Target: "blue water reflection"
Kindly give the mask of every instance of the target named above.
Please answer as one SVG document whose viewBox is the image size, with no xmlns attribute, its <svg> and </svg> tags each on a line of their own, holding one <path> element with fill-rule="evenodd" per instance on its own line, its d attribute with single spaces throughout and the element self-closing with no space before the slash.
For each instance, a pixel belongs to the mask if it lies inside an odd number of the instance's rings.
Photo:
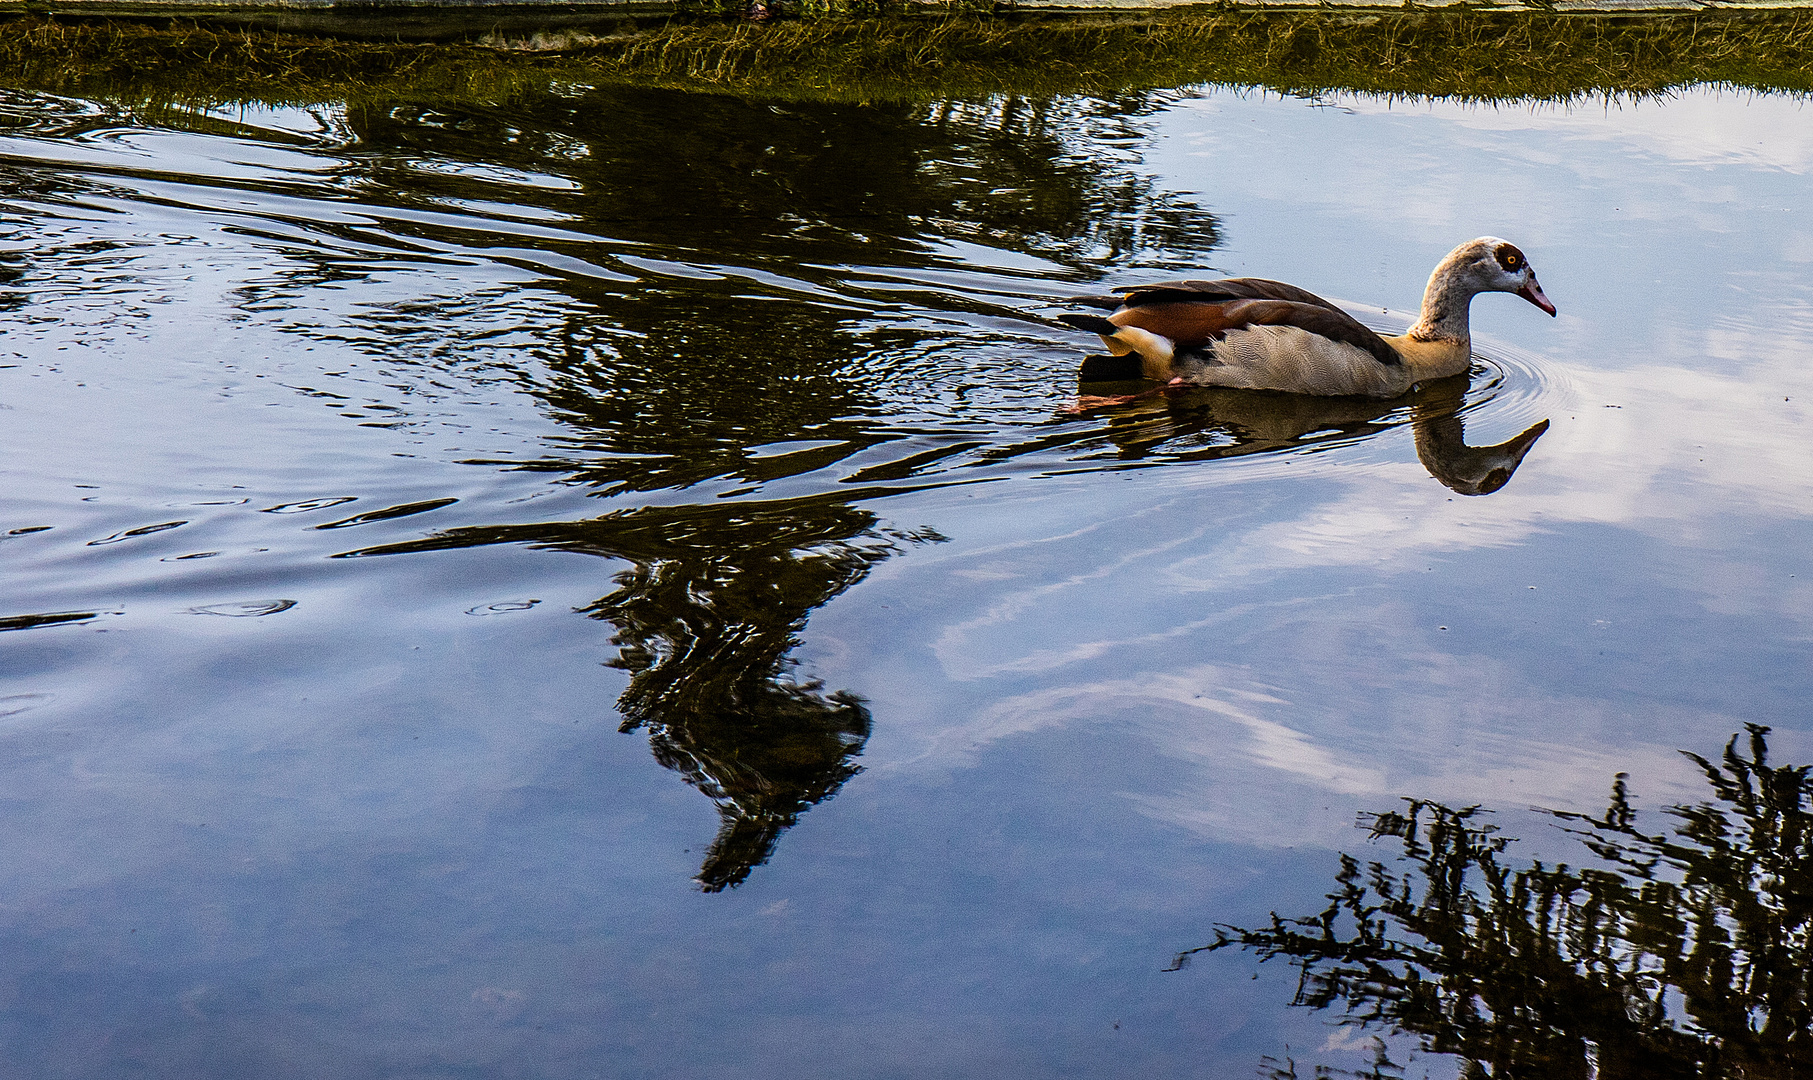
<svg viewBox="0 0 1813 1080">
<path fill-rule="evenodd" d="M 1291 975 L 1226 953 L 1165 973 L 1212 926 L 1318 907 L 1357 816 L 1406 796 L 1493 807 L 1531 855 L 1562 850 L 1532 806 L 1596 811 L 1616 771 L 1656 802 L 1696 798 L 1682 748 L 1710 754 L 1747 721 L 1772 725 L 1778 754 L 1806 760 L 1813 320 L 1800 203 L 1813 153 L 1797 100 L 1697 90 L 1660 102 L 1483 108 L 1201 91 L 1107 100 L 786 107 L 668 92 L 583 91 L 513 107 L 346 106 L 137 115 L 121 105 L 12 94 L 4 103 L 0 256 L 0 548 L 9 586 L 0 617 L 0 1070 L 22 1076 L 857 1076 L 1248 1076 L 1269 1055 L 1357 1068 L 1371 1046 L 1288 1007 Z M 1473 317 L 1480 360 L 1459 415 L 1476 445 L 1552 425 L 1503 489 L 1470 499 L 1429 466 L 1432 414 L 1404 402 L 1349 416 L 1258 396 L 1199 395 L 1076 414 L 1076 364 L 1093 342 L 1049 320 L 1068 293 L 1190 269 L 1290 279 L 1398 328 L 1442 251 L 1482 232 L 1510 236 L 1535 259 L 1561 320 L 1481 300 Z"/>
</svg>

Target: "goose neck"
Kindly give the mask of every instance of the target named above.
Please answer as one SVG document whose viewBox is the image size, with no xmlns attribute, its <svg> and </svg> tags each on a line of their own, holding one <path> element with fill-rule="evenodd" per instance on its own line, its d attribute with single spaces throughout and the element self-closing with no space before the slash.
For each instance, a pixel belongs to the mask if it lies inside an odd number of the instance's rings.
<svg viewBox="0 0 1813 1080">
<path fill-rule="evenodd" d="M 1471 300 L 1478 291 L 1477 287 L 1463 275 L 1450 259 L 1438 266 L 1427 284 L 1419 318 L 1405 336 L 1413 340 L 1444 343 L 1461 346 L 1470 345 L 1469 317 Z"/>
</svg>

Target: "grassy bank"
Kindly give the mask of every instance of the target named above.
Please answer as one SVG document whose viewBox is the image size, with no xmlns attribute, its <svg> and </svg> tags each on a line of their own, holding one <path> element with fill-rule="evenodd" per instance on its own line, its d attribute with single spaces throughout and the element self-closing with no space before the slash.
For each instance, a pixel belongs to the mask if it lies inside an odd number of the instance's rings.
<svg viewBox="0 0 1813 1080">
<path fill-rule="evenodd" d="M 1555 99 L 1615 93 L 1653 93 L 1703 81 L 1757 89 L 1813 90 L 1813 11 L 1608 16 L 1394 10 L 1375 13 L 1197 9 L 1115 16 L 958 15 L 783 19 L 764 23 L 681 17 L 599 36 L 567 32 L 532 49 L 497 41 L 422 43 L 360 40 L 173 22 L 23 18 L 0 23 L 0 82 L 20 88 L 202 102 L 253 101 L 288 105 L 342 99 L 503 100 L 572 83 L 635 83 L 832 100 L 890 100 L 990 93 L 1106 92 L 1207 82 L 1260 86 L 1286 92 L 1349 91 L 1398 95 Z"/>
</svg>

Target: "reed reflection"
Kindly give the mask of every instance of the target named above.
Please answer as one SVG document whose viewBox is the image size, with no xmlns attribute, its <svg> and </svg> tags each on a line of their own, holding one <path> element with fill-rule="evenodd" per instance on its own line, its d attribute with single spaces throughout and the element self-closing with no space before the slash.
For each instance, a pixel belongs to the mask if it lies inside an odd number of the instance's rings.
<svg viewBox="0 0 1813 1080">
<path fill-rule="evenodd" d="M 348 558 L 511 543 L 603 556 L 632 564 L 614 577 L 617 589 L 579 610 L 616 626 L 617 656 L 606 662 L 631 674 L 616 704 L 623 732 L 646 731 L 654 757 L 714 801 L 723 820 L 696 879 L 708 893 L 735 886 L 769 858 L 780 836 L 805 810 L 831 796 L 861 768 L 855 763 L 870 732 L 870 715 L 860 696 L 793 678 L 793 653 L 810 613 L 863 579 L 874 565 L 908 546 L 943 540 L 933 531 L 904 532 L 881 527 L 874 514 L 841 501 L 806 499 L 783 503 L 640 508 L 587 521 L 455 529 L 414 541 L 346 552 Z"/>
<path fill-rule="evenodd" d="M 1813 1073 L 1813 767 L 1769 763 L 1766 727 L 1753 725 L 1730 741 L 1717 761 L 1689 753 L 1710 788 L 1707 800 L 1668 807 L 1669 830 L 1646 831 L 1620 773 L 1602 816 L 1554 812 L 1583 847 L 1586 866 L 1514 865 L 1504 856 L 1509 842 L 1476 807 L 1454 808 L 1423 800 L 1363 819 L 1373 838 L 1396 842 L 1395 859 L 1365 863 L 1346 855 L 1324 911 L 1255 928 L 1219 925 L 1215 942 L 1177 957 L 1234 947 L 1291 961 L 1301 974 L 1293 1005 L 1339 1011 L 1342 1024 L 1413 1035 L 1425 1049 L 1461 1058 L 1464 1078 L 1789 1078 Z M 1399 1076 L 1380 1046 L 1379 1062 L 1366 1075 Z M 1289 1062 L 1272 1075 L 1297 1076 Z"/>
</svg>

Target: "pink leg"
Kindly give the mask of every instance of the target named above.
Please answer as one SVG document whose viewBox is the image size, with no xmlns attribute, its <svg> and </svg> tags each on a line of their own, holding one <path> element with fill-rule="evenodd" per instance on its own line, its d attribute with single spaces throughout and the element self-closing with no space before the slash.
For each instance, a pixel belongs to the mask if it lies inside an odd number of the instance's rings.
<svg viewBox="0 0 1813 1080">
<path fill-rule="evenodd" d="M 1065 412 L 1073 415 L 1106 407 L 1121 405 L 1133 402 L 1187 391 L 1189 386 L 1182 377 L 1177 377 L 1164 385 L 1135 394 L 1127 395 L 1101 396 L 1086 395 L 1078 397 L 1074 404 L 1066 408 Z"/>
</svg>

